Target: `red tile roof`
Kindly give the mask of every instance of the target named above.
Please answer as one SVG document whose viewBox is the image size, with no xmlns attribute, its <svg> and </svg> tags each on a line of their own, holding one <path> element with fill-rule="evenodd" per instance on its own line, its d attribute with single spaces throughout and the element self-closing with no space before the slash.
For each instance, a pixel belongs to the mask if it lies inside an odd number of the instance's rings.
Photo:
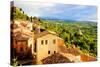
<svg viewBox="0 0 100 67">
<path fill-rule="evenodd" d="M 64 53 L 69 53 L 76 56 L 81 54 L 80 53 L 80 52 L 78 48 L 68 48 L 65 46 L 59 46 L 60 51 Z"/>
<path fill-rule="evenodd" d="M 12 37 L 16 40 L 28 40 L 30 38 L 28 37 L 24 37 L 20 34 L 16 35 L 15 37 Z"/>
<path fill-rule="evenodd" d="M 35 34 L 35 39 L 39 38 L 45 35 L 50 34 L 56 35 L 56 34 L 49 31 L 44 31 L 42 32 L 41 32 L 37 34 Z"/>
<path fill-rule="evenodd" d="M 81 55 L 81 59 L 83 62 L 92 61 L 96 61 L 96 58 L 94 57 L 82 54 Z"/>
<path fill-rule="evenodd" d="M 54 54 L 45 58 L 41 60 L 43 64 L 48 64 L 61 63 L 71 63 L 71 61 L 66 57 L 58 53 L 57 53 L 55 54 Z"/>
</svg>

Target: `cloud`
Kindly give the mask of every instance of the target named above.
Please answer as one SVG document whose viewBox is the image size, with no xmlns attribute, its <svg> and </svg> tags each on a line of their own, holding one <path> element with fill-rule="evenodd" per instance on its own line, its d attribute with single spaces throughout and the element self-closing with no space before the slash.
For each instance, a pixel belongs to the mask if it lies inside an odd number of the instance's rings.
<svg viewBox="0 0 100 67">
<path fill-rule="evenodd" d="M 17 4 L 20 5 L 32 7 L 32 6 L 36 7 L 34 6 L 39 7 L 52 7 L 56 4 L 51 3 L 39 2 L 27 1 L 19 1 L 15 0 L 14 3 L 16 6 Z"/>
<path fill-rule="evenodd" d="M 26 1 L 13 1 L 15 2 L 15 6 L 22 8 L 24 11 L 24 12 L 30 16 L 47 17 L 45 16 L 51 17 L 55 17 L 61 19 L 76 20 L 80 20 L 85 21 L 83 20 L 87 21 L 85 20 L 91 20 L 89 21 L 93 20 L 91 21 L 97 20 L 97 8 L 94 6 L 88 6 L 78 5 L 64 4 L 54 3 L 40 2 Z"/>
<path fill-rule="evenodd" d="M 88 7 L 83 8 L 85 9 L 77 10 L 78 12 L 77 13 L 72 16 L 74 16 L 76 20 L 83 21 L 97 21 L 97 8 L 96 7 L 86 6 Z"/>
<path fill-rule="evenodd" d="M 92 21 L 96 22 L 97 20 L 97 14 L 92 14 L 90 15 L 86 16 L 88 15 L 84 16 L 83 16 L 77 19 L 79 21 Z"/>
<path fill-rule="evenodd" d="M 29 16 L 36 15 L 40 16 L 42 13 L 47 12 L 52 12 L 52 9 L 50 9 L 56 5 L 57 4 L 49 3 L 43 3 L 45 2 L 41 3 L 43 2 L 39 2 L 25 1 L 14 1 L 15 6 L 22 8 Z"/>
</svg>

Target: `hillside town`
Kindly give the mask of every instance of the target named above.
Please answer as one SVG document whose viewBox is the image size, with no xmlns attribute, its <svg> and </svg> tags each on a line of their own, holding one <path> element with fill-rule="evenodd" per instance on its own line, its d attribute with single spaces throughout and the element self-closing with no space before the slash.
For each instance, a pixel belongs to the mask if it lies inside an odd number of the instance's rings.
<svg viewBox="0 0 100 67">
<path fill-rule="evenodd" d="M 11 53 L 12 58 L 17 58 L 18 61 L 21 65 L 29 63 L 36 64 L 41 64 L 45 63 L 43 64 L 59 63 L 65 63 L 69 62 L 68 63 L 76 62 L 93 61 L 97 59 L 94 58 L 86 55 L 82 55 L 80 49 L 78 48 L 73 44 L 74 45 L 70 48 L 66 48 L 68 47 L 64 44 L 64 40 L 58 36 L 55 32 L 49 30 L 45 30 L 41 29 L 40 24 L 39 26 L 40 22 L 38 18 L 36 18 L 32 23 L 28 21 L 15 20 L 11 22 L 11 47 L 12 55 Z M 35 29 L 34 30 L 34 31 L 31 30 Z M 66 59 L 68 60 L 63 60 Z M 63 57 L 60 57 L 61 56 Z"/>
<path fill-rule="evenodd" d="M 26 14 L 25 13 L 22 9 L 22 8 L 15 7 L 12 2 L 11 7 L 11 15 L 10 28 L 11 46 L 11 65 L 28 65 L 45 64 L 49 64 L 66 63 L 72 63 L 83 62 L 96 61 L 96 52 L 94 51 L 94 54 L 95 56 L 90 55 L 92 52 L 91 51 L 95 50 L 94 46 L 93 48 L 94 43 L 92 43 L 92 49 L 91 47 L 90 49 L 91 45 L 89 45 L 89 50 L 87 44 L 86 44 L 88 40 L 86 36 L 86 38 L 82 38 L 84 37 L 84 33 L 78 26 L 72 27 L 78 29 L 76 30 L 74 29 L 75 32 L 71 32 L 74 33 L 71 41 L 71 34 L 68 30 L 72 28 L 68 27 L 70 28 L 64 28 L 65 25 L 68 25 L 63 23 L 58 23 L 54 22 L 55 23 L 55 27 L 54 24 L 48 22 L 46 25 L 46 20 L 44 20 L 44 25 L 45 23 L 44 27 L 43 24 L 40 18 L 36 17 L 30 17 Z M 58 24 L 58 28 L 55 33 L 55 30 L 51 30 L 56 27 L 57 27 L 56 24 Z M 60 29 L 64 32 L 61 32 L 59 29 Z M 74 41 L 76 42 L 74 43 L 70 43 Z M 74 26 L 73 24 L 71 27 Z M 79 42 L 76 41 L 80 40 L 79 41 Z M 51 29 L 46 29 L 49 28 Z M 88 50 L 89 52 L 86 51 Z M 59 32 L 57 31 L 59 30 Z M 53 25 L 50 25 L 51 24 Z M 52 27 L 54 28 L 51 28 Z M 83 41 L 84 40 L 86 41 Z M 96 40 L 95 41 L 96 43 Z M 71 45 L 68 45 L 69 44 Z M 83 52 L 84 51 L 86 52 Z"/>
</svg>

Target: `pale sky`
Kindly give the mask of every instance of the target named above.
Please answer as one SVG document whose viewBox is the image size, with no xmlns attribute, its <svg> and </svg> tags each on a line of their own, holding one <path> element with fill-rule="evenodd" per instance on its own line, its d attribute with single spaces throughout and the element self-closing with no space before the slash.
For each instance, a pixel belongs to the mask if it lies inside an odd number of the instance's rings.
<svg viewBox="0 0 100 67">
<path fill-rule="evenodd" d="M 78 5 L 68 4 L 52 3 L 40 2 L 26 1 L 14 1 L 15 6 L 21 8 L 22 8 L 22 9 L 26 14 L 30 16 L 45 17 L 54 18 L 61 19 L 70 20 L 85 21 L 97 21 L 97 7 L 95 6 Z"/>
</svg>

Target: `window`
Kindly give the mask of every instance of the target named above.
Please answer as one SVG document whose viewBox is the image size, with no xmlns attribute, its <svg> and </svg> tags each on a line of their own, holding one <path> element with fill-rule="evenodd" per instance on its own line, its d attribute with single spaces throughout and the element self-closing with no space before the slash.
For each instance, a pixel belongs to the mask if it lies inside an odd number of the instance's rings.
<svg viewBox="0 0 100 67">
<path fill-rule="evenodd" d="M 54 51 L 54 55 L 56 52 L 57 51 Z"/>
<path fill-rule="evenodd" d="M 41 42 L 42 46 L 43 44 L 43 39 Z"/>
<path fill-rule="evenodd" d="M 17 44 L 17 41 L 14 42 Z"/>
<path fill-rule="evenodd" d="M 48 51 L 48 54 L 50 54 L 50 51 Z"/>
<path fill-rule="evenodd" d="M 53 44 L 57 43 L 56 42 L 55 38 L 53 41 Z"/>
<path fill-rule="evenodd" d="M 23 51 L 23 47 L 20 47 L 20 51 Z"/>
<path fill-rule="evenodd" d="M 45 44 L 48 44 L 48 42 L 49 41 L 45 40 Z"/>
</svg>

